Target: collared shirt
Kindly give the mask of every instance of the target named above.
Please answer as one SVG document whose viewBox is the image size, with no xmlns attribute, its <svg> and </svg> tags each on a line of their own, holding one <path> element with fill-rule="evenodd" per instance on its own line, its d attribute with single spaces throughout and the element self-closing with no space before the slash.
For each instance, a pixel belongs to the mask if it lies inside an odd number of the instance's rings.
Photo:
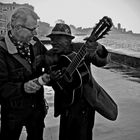
<svg viewBox="0 0 140 140">
<path fill-rule="evenodd" d="M 16 40 L 12 37 L 11 32 L 10 30 L 6 35 L 5 39 L 6 45 L 8 45 L 7 49 L 10 54 L 14 54 L 17 53 L 23 58 L 29 62 L 27 63 L 30 63 L 31 64 L 34 58 L 34 56 L 32 48 L 32 44 L 30 43 L 26 44 L 28 43 L 24 43 Z"/>
<path fill-rule="evenodd" d="M 8 32 L 5 36 L 5 42 L 7 46 L 7 49 L 10 54 L 14 54 L 18 53 L 16 46 L 13 44 L 8 35 Z"/>
</svg>

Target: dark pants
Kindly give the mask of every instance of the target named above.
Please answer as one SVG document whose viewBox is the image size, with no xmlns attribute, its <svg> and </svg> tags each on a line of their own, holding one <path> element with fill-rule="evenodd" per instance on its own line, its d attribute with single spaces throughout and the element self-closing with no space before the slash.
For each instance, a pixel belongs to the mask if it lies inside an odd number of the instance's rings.
<svg viewBox="0 0 140 140">
<path fill-rule="evenodd" d="M 78 102 L 73 104 L 70 108 L 63 113 L 60 118 L 60 127 L 59 140 L 92 140 L 92 131 L 94 124 L 94 119 L 95 113 L 94 109 L 90 106 L 89 105 L 86 101 L 82 99 L 83 100 L 78 101 Z"/>
<path fill-rule="evenodd" d="M 5 112 L 2 114 L 0 138 L 0 140 L 8 140 L 10 139 L 15 140 L 19 140 L 20 135 L 23 127 L 24 125 L 26 128 L 27 136 L 27 140 L 43 140 L 43 136 L 44 122 L 44 117 L 40 111 L 35 109 L 30 109 L 23 112 L 21 111 L 20 113 L 19 111 L 17 112 L 14 111 L 14 113 L 10 111 L 10 113 L 5 113 Z"/>
</svg>

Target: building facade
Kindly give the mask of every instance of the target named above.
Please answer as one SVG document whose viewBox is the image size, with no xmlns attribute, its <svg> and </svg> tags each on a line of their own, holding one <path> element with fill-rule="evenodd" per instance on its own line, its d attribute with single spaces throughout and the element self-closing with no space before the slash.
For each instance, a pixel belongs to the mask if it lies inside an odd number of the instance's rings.
<svg viewBox="0 0 140 140">
<path fill-rule="evenodd" d="M 9 23 L 9 19 L 11 15 L 11 14 L 13 11 L 15 9 L 22 6 L 23 7 L 24 6 L 30 8 L 34 10 L 34 7 L 28 4 L 18 4 L 14 2 L 12 3 L 1 3 L 0 1 L 0 36 L 4 36 L 5 35 L 8 28 L 10 28 L 9 24 L 7 23 Z"/>
</svg>

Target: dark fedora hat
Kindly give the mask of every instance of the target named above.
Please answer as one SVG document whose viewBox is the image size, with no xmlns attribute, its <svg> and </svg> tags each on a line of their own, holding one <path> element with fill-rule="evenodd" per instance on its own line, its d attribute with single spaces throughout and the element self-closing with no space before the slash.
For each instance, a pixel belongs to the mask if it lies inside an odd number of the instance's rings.
<svg viewBox="0 0 140 140">
<path fill-rule="evenodd" d="M 55 35 L 64 35 L 70 37 L 72 39 L 76 38 L 75 37 L 71 35 L 71 31 L 70 27 L 66 24 L 62 23 L 57 23 L 52 30 L 51 34 L 47 35 L 47 37 L 51 37 L 50 38 L 54 36 Z"/>
</svg>

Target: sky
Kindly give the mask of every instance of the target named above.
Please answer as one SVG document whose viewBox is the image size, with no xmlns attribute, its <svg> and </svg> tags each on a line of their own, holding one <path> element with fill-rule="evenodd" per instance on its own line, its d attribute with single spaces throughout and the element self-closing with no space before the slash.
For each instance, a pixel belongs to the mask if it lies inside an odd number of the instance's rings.
<svg viewBox="0 0 140 140">
<path fill-rule="evenodd" d="M 114 25 L 117 26 L 118 23 L 121 23 L 121 27 L 126 29 L 126 31 L 132 30 L 135 33 L 140 33 L 140 7 L 139 9 L 140 4 L 140 0 L 0 0 L 0 2 L 7 3 L 15 2 L 20 4 L 27 3 L 33 6 L 35 11 L 39 16 L 41 21 L 49 23 L 52 26 L 54 26 L 57 20 L 60 19 L 64 20 L 66 24 L 71 24 L 77 27 L 87 28 L 88 27 L 94 27 L 97 22 L 104 16 L 109 16 L 112 20 Z"/>
</svg>

